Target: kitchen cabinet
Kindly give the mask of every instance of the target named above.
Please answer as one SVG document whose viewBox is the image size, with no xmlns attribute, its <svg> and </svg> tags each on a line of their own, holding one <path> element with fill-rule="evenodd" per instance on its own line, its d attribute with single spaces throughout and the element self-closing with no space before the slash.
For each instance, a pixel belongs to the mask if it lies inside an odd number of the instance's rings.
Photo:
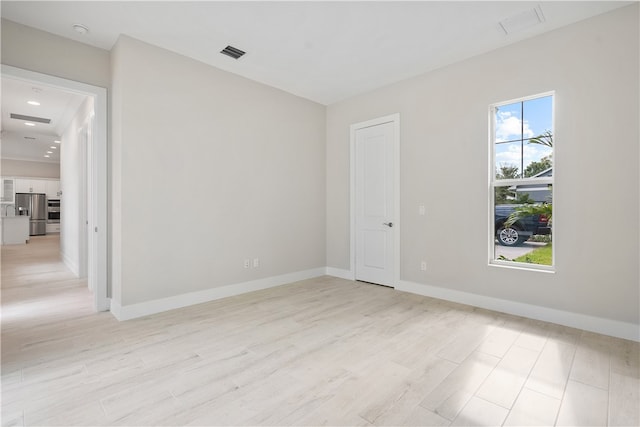
<svg viewBox="0 0 640 427">
<path fill-rule="evenodd" d="M 15 193 L 40 193 L 47 194 L 48 198 L 59 198 L 59 195 L 55 194 L 59 192 L 59 180 L 40 179 L 34 178 L 15 178 Z M 52 185 L 49 181 L 57 181 L 57 187 Z M 51 185 L 51 191 L 53 191 L 53 197 L 49 195 L 49 186 Z"/>
<path fill-rule="evenodd" d="M 25 244 L 29 239 L 29 217 L 25 216 L 10 216 L 8 217 L 0 217 L 1 241 L 2 245 L 15 244 Z"/>
<path fill-rule="evenodd" d="M 61 197 L 61 190 L 60 181 L 58 180 L 47 180 L 46 183 L 46 190 L 47 198 L 50 199 L 60 199 Z"/>
<path fill-rule="evenodd" d="M 42 179 L 16 178 L 16 193 L 46 193 L 47 189 L 47 185 L 46 180 Z"/>
<path fill-rule="evenodd" d="M 0 185 L 0 203 L 7 204 L 15 204 L 15 178 L 11 177 L 2 177 Z"/>
<path fill-rule="evenodd" d="M 46 228 L 46 232 L 47 234 L 56 233 L 60 233 L 61 227 L 60 223 L 47 223 Z"/>
</svg>

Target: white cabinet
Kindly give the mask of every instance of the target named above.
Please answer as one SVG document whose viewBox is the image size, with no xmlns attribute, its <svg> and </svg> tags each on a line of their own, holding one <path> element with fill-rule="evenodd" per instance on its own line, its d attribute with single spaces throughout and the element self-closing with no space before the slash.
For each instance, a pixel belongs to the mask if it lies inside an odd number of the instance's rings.
<svg viewBox="0 0 640 427">
<path fill-rule="evenodd" d="M 47 234 L 54 233 L 60 233 L 61 228 L 60 223 L 47 223 L 46 228 L 46 232 Z"/>
<path fill-rule="evenodd" d="M 29 239 L 29 217 L 25 216 L 12 216 L 10 217 L 0 217 L 1 239 L 2 245 L 13 244 L 25 244 Z"/>
<path fill-rule="evenodd" d="M 47 180 L 35 179 L 37 180 L 32 180 L 32 184 L 33 192 L 36 193 L 45 193 L 46 195 L 47 187 Z"/>
<path fill-rule="evenodd" d="M 0 198 L 0 202 L 6 204 L 15 204 L 15 178 L 9 177 L 2 177 L 0 191 L 1 191 Z"/>
<path fill-rule="evenodd" d="M 47 194 L 48 198 L 60 198 L 60 181 L 58 180 L 28 178 L 15 178 L 15 193 L 42 193 Z"/>
<path fill-rule="evenodd" d="M 30 179 L 18 178 L 15 181 L 15 192 L 18 193 L 28 193 L 32 192 L 31 181 Z"/>
<path fill-rule="evenodd" d="M 47 189 L 47 180 L 41 179 L 17 178 L 16 181 L 16 193 L 46 193 Z"/>
<path fill-rule="evenodd" d="M 47 198 L 50 199 L 59 199 L 61 198 L 60 181 L 58 180 L 47 180 L 46 183 L 46 190 Z"/>
</svg>

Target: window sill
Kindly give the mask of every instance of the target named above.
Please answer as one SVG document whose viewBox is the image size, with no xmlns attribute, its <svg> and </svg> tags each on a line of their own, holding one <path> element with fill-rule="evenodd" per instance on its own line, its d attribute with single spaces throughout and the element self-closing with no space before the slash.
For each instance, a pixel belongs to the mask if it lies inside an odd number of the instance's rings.
<svg viewBox="0 0 640 427">
<path fill-rule="evenodd" d="M 521 270 L 537 272 L 548 273 L 555 274 L 555 267 L 553 266 L 541 265 L 509 261 L 491 260 L 488 265 L 491 267 L 496 267 L 501 268 Z"/>
</svg>

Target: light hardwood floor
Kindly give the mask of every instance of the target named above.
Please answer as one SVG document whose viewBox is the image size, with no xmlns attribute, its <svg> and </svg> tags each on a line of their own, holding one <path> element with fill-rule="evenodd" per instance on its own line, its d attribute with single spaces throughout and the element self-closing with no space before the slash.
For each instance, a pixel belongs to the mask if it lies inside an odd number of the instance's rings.
<svg viewBox="0 0 640 427">
<path fill-rule="evenodd" d="M 323 277 L 120 323 L 108 313 L 92 313 L 90 296 L 84 281 L 74 278 L 59 260 L 56 236 L 46 236 L 24 246 L 2 247 L 2 425 L 379 425 L 640 425 L 639 344 L 570 328 L 418 296 L 368 284 Z"/>
</svg>

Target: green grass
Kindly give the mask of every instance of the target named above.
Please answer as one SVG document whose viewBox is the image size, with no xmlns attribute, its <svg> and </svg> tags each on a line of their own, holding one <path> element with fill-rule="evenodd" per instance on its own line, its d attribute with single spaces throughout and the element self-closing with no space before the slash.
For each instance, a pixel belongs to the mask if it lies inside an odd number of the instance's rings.
<svg viewBox="0 0 640 427">
<path fill-rule="evenodd" d="M 515 262 L 529 263 L 543 265 L 552 265 L 552 244 L 550 243 L 545 246 L 537 249 L 529 253 L 514 259 Z"/>
</svg>

